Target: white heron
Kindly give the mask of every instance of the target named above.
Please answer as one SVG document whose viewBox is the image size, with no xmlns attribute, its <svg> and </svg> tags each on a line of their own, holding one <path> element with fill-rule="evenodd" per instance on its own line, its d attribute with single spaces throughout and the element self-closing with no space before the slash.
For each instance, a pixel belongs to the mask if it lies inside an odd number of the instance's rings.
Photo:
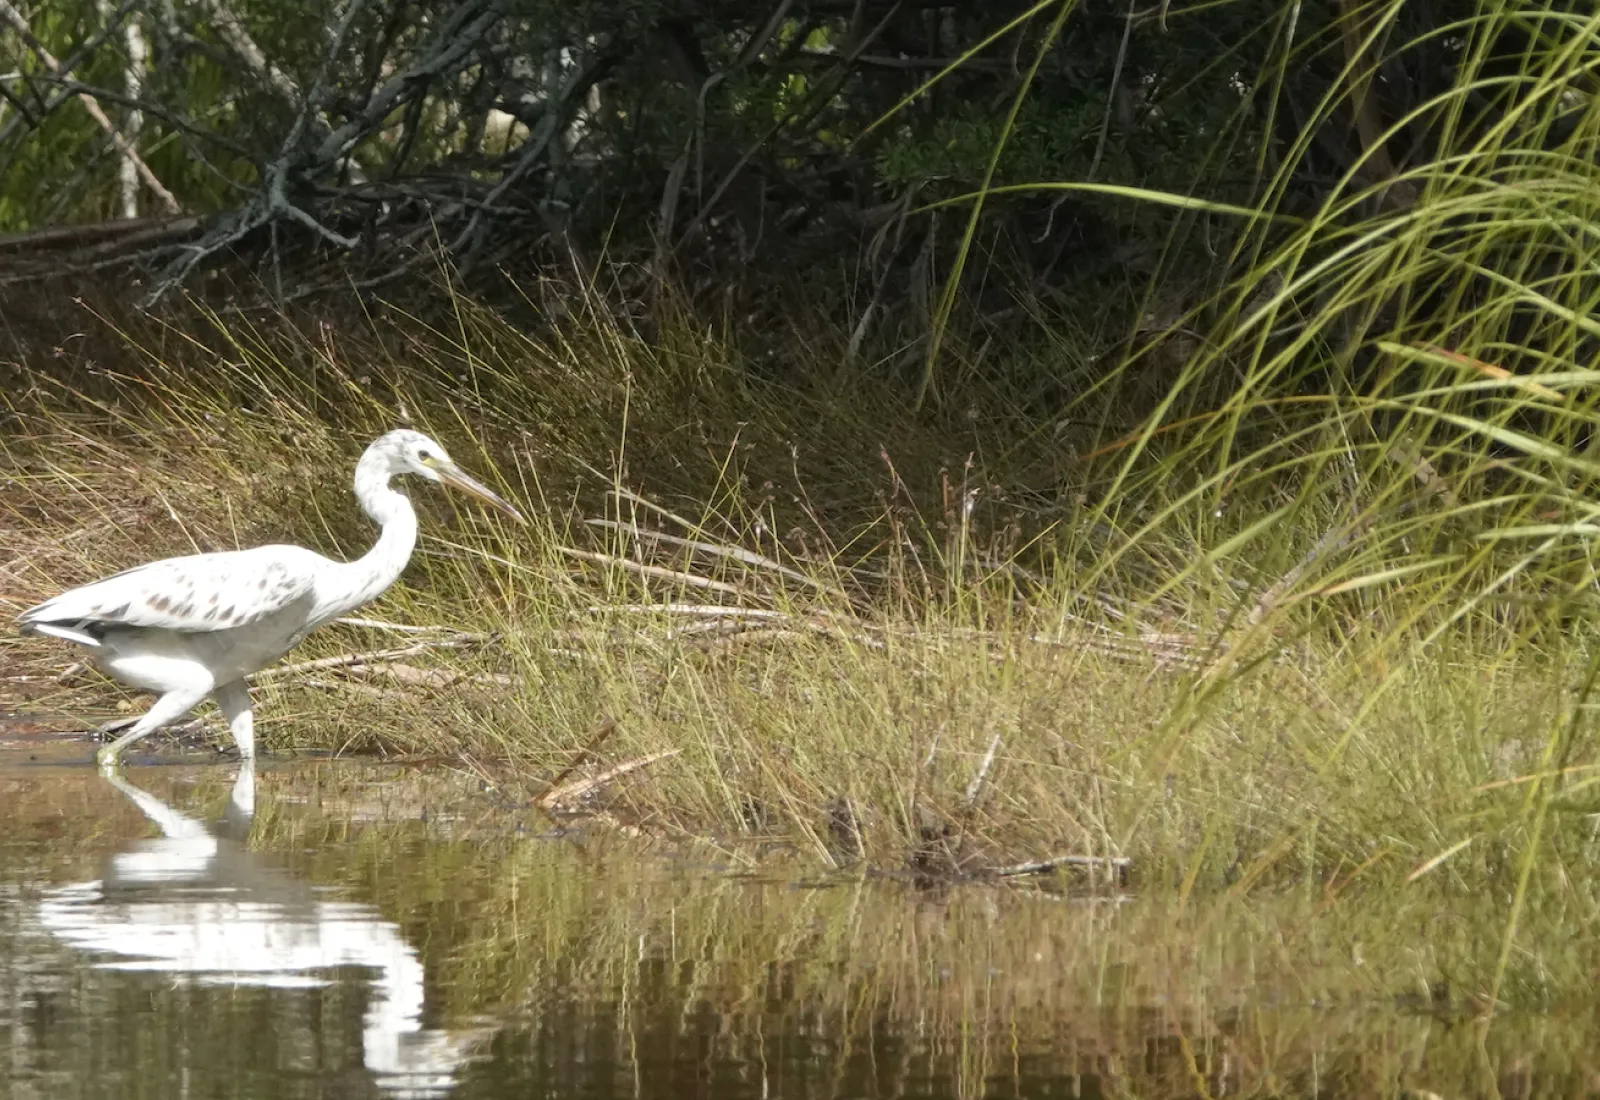
<svg viewBox="0 0 1600 1100">
<path fill-rule="evenodd" d="M 398 579 L 413 552 L 418 523 L 409 498 L 389 485 L 392 477 L 408 473 L 466 491 L 525 523 L 515 508 L 457 467 L 438 443 L 417 431 L 397 429 L 371 442 L 355 467 L 354 492 L 365 513 L 382 528 L 376 546 L 355 562 L 337 562 L 299 546 L 279 545 L 162 559 L 66 592 L 25 611 L 17 620 L 22 633 L 52 636 L 87 647 L 89 658 L 115 680 L 158 694 L 155 704 L 124 734 L 98 752 L 101 767 L 114 768 L 119 753 L 130 744 L 185 715 L 209 695 L 217 700 L 242 759 L 253 759 L 255 747 L 251 703 L 245 677 L 276 661 L 316 628 L 376 598 Z"/>
</svg>

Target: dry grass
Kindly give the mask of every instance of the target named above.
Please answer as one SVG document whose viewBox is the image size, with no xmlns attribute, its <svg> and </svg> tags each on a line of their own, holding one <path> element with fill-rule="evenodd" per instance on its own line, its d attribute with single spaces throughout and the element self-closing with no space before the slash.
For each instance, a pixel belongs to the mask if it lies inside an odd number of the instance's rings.
<svg viewBox="0 0 1600 1100">
<path fill-rule="evenodd" d="M 1524 834 L 1526 775 L 1550 770 L 1552 739 L 1574 712 L 1572 655 L 1463 631 L 1416 646 L 1405 608 L 1356 602 L 1318 622 L 1287 596 L 1307 531 L 1286 525 L 1275 547 L 1202 552 L 1186 512 L 1129 501 L 1130 543 L 1109 510 L 1078 505 L 1093 483 L 1066 480 L 1045 497 L 1004 422 L 897 419 L 826 394 L 738 380 L 719 366 L 730 353 L 682 328 L 646 338 L 598 312 L 535 338 L 463 303 L 453 337 L 411 320 L 340 333 L 289 323 L 130 329 L 117 369 L 80 370 L 71 385 L 22 363 L 0 486 L 0 591 L 16 610 L 57 589 L 159 555 L 288 539 L 348 557 L 371 537 L 348 500 L 347 473 L 366 438 L 408 416 L 538 517 L 526 531 L 418 488 L 424 539 L 406 580 L 358 621 L 329 629 L 260 681 L 260 730 L 269 752 L 303 746 L 419 754 L 449 761 L 520 797 L 658 835 L 708 837 L 745 862 L 779 842 L 830 866 L 858 861 L 923 877 L 986 875 L 1064 856 L 1130 859 L 1142 881 L 1180 888 L 1297 879 L 1394 881 L 1470 839 L 1428 874 L 1483 882 L 1503 875 Z M 0 648 L 35 712 L 90 714 L 113 709 L 121 693 L 101 681 L 53 682 L 68 653 L 36 640 Z M 1556 830 L 1560 858 L 1588 858 L 1587 832 Z M 1230 522 L 1247 526 L 1256 504 L 1240 489 Z"/>
</svg>

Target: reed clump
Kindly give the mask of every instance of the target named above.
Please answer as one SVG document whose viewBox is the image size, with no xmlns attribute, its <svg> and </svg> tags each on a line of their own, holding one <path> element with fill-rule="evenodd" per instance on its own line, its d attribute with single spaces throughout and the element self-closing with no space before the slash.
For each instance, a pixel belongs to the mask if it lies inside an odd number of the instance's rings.
<svg viewBox="0 0 1600 1100">
<path fill-rule="evenodd" d="M 1566 858 L 1589 858 L 1594 837 L 1577 824 L 1586 772 L 1584 651 L 1546 591 L 1555 569 L 1524 569 L 1515 582 L 1528 601 L 1473 599 L 1471 586 L 1496 560 L 1462 545 L 1413 468 L 1383 458 L 1352 482 L 1315 478 L 1327 432 L 1301 431 L 1218 473 L 1160 434 L 1142 443 L 1023 439 L 1020 411 L 981 389 L 961 416 L 892 407 L 893 389 L 764 380 L 738 367 L 737 350 L 679 315 L 657 318 L 649 333 L 580 293 L 560 320 L 535 331 L 466 301 L 452 303 L 453 330 L 404 314 L 330 330 L 291 316 L 249 325 L 198 311 L 181 331 L 145 320 L 121 325 L 117 361 L 65 371 L 18 363 L 4 447 L 7 598 L 18 608 L 51 590 L 164 554 L 288 540 L 351 556 L 371 537 L 349 500 L 348 470 L 365 439 L 402 421 L 433 433 L 536 517 L 526 530 L 422 493 L 423 541 L 407 578 L 362 618 L 327 629 L 259 680 L 265 746 L 415 754 L 471 770 L 520 801 L 654 835 L 707 837 L 752 857 L 776 844 L 832 866 L 865 865 L 930 880 L 1056 873 L 1102 882 L 1128 874 L 1181 890 L 1301 880 L 1394 882 L 1418 872 L 1513 889 L 1531 821 L 1530 794 L 1555 779 L 1567 802 L 1539 843 Z M 102 714 L 121 697 L 102 680 L 54 685 L 62 653 L 8 641 L 6 664 L 27 674 L 32 711 Z"/>
</svg>

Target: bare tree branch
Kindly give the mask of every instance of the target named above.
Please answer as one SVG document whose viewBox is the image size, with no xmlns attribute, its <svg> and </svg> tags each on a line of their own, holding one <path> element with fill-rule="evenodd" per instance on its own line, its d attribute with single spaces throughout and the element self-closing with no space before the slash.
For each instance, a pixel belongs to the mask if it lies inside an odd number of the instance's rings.
<svg viewBox="0 0 1600 1100">
<path fill-rule="evenodd" d="M 148 50 L 137 15 L 133 13 L 124 22 L 124 40 L 128 58 L 123 70 L 125 91 L 130 100 L 140 100 L 144 82 L 144 71 L 148 57 Z M 122 217 L 130 219 L 139 217 L 139 178 L 133 159 L 124 157 L 120 165 L 119 178 L 121 193 Z M 137 141 L 143 127 L 144 113 L 137 108 L 129 109 L 126 121 L 127 135 L 130 145 Z"/>
<path fill-rule="evenodd" d="M 433 51 L 389 81 L 375 93 L 357 115 L 327 137 L 311 158 L 314 163 L 331 164 L 339 160 L 378 126 L 401 101 L 432 79 L 453 71 L 461 65 L 479 41 L 504 14 L 499 0 L 467 0 L 452 15 L 435 38 Z"/>
<path fill-rule="evenodd" d="M 180 207 L 176 199 L 147 166 L 132 146 L 115 127 L 92 96 L 80 93 L 79 98 L 92 118 L 107 134 L 122 157 L 132 164 L 139 176 L 171 213 L 180 213 Z M 27 23 L 9 0 L 0 0 L 0 16 L 12 25 L 27 46 L 52 73 L 59 72 L 62 66 L 32 33 Z"/>
<path fill-rule="evenodd" d="M 515 164 L 488 193 L 481 206 L 473 211 L 466 226 L 451 244 L 451 254 L 456 254 L 469 244 L 477 231 L 487 207 L 492 207 L 531 170 L 561 130 L 568 117 L 570 105 L 580 99 L 611 64 L 613 59 L 607 54 L 599 54 L 572 71 L 559 91 L 549 97 L 540 121 L 520 150 Z"/>
<path fill-rule="evenodd" d="M 236 16 L 219 0 L 201 0 L 202 6 L 213 16 L 212 28 L 221 39 L 245 64 L 250 71 L 262 79 L 286 101 L 292 104 L 301 101 L 301 92 L 292 79 L 268 59 Z"/>
<path fill-rule="evenodd" d="M 315 86 L 307 94 L 291 131 L 284 139 L 279 157 L 265 168 L 261 189 L 240 209 L 223 216 L 199 241 L 184 247 L 180 255 L 164 269 L 143 302 L 149 308 L 184 281 L 193 270 L 211 256 L 236 244 L 254 231 L 281 221 L 291 221 L 311 231 L 314 236 L 341 249 L 354 249 L 360 241 L 326 225 L 289 199 L 290 185 L 305 183 L 336 165 L 386 121 L 392 110 L 411 96 L 422 95 L 431 80 L 454 72 L 469 60 L 476 46 L 502 14 L 499 0 L 466 0 L 436 33 L 420 60 L 379 88 L 356 115 L 309 151 L 301 151 L 301 137 L 327 91 L 325 78 L 334 56 L 342 49 L 344 37 L 366 0 L 350 0 L 339 20 Z"/>
<path fill-rule="evenodd" d="M 144 1 L 142 0 L 123 0 L 98 31 L 63 60 L 59 61 L 57 69 L 52 75 L 60 81 L 97 52 L 100 47 L 120 31 L 123 20 Z M 0 145 L 8 140 L 19 126 L 24 124 L 36 128 L 44 118 L 73 96 L 71 91 L 59 91 L 44 103 L 42 110 L 35 117 L 1 88 L 0 93 L 17 106 L 19 117 L 6 123 L 0 130 Z"/>
</svg>

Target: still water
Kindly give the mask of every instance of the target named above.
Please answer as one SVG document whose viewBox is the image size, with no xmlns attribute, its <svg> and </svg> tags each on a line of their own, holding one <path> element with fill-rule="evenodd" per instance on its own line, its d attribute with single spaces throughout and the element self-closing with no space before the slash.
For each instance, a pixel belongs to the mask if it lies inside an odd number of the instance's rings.
<svg viewBox="0 0 1600 1100">
<path fill-rule="evenodd" d="M 880 876 L 787 874 L 733 846 L 649 844 L 603 827 L 560 828 L 454 772 L 345 761 L 136 765 L 109 779 L 89 767 L 84 745 L 0 750 L 0 1096 L 57 1097 L 931 1097 L 1584 1095 L 1600 1084 L 1591 1010 L 1575 1019 L 1508 1013 L 1491 1030 L 1438 995 L 1451 959 L 1489 944 L 1418 942 L 1378 965 L 1364 958 L 1360 929 L 1302 898 L 1235 906 L 1094 893 L 1064 881 L 1033 888 L 969 885 L 934 891 Z M 1433 912 L 1405 916 L 1424 928 L 1440 918 Z"/>
</svg>

